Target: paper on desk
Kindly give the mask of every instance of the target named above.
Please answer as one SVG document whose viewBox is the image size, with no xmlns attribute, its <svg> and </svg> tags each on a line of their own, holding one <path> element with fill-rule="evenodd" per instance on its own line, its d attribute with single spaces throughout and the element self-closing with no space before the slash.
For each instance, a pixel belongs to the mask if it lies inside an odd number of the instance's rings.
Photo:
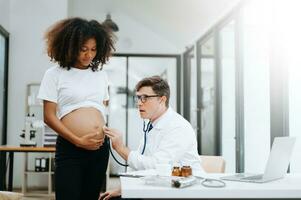
<svg viewBox="0 0 301 200">
<path fill-rule="evenodd" d="M 135 176 L 139 177 L 143 176 L 143 177 L 147 176 L 151 176 L 158 175 L 157 171 L 154 169 L 150 169 L 146 170 L 132 171 L 124 173 L 119 173 L 120 176 L 131 176 L 135 177 Z M 193 176 L 200 177 L 207 177 L 205 176 L 209 174 L 207 174 L 202 171 L 193 171 Z"/>
<path fill-rule="evenodd" d="M 142 177 L 147 176 L 151 176 L 156 175 L 156 173 L 155 169 L 150 169 L 148 170 L 144 170 L 134 171 L 123 173 L 119 173 L 120 176 L 131 176 L 135 177 L 135 176 L 139 177 L 144 176 Z"/>
</svg>

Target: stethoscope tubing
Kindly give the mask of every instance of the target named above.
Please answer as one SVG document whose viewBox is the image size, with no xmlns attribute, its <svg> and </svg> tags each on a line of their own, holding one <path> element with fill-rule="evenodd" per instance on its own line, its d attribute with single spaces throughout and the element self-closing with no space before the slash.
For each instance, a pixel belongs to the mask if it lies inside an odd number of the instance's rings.
<svg viewBox="0 0 301 200">
<path fill-rule="evenodd" d="M 146 126 L 145 121 L 143 121 L 143 125 L 144 139 L 144 143 L 143 148 L 141 154 L 142 155 L 143 155 L 146 147 L 146 143 L 147 137 L 146 136 L 148 131 L 151 124 L 151 122 L 150 120 Z"/>
<path fill-rule="evenodd" d="M 205 179 L 201 181 L 201 185 L 205 187 L 214 188 L 222 188 L 226 186 L 226 183 L 224 181 L 216 179 L 205 178 Z M 207 182 L 211 182 L 214 181 L 218 183 L 218 184 L 215 185 L 207 184 Z"/>
<path fill-rule="evenodd" d="M 144 120 L 143 125 L 144 139 L 144 143 L 143 148 L 141 154 L 142 155 L 143 155 L 146 147 L 146 142 L 147 138 L 145 137 L 148 135 L 146 135 L 148 131 L 151 124 L 151 122 L 150 120 L 146 126 L 145 122 Z M 118 160 L 114 155 L 112 151 L 110 141 L 108 140 L 109 145 L 109 149 L 110 153 L 115 161 L 120 165 L 126 167 L 128 167 L 128 164 L 124 164 L 119 161 Z"/>
</svg>

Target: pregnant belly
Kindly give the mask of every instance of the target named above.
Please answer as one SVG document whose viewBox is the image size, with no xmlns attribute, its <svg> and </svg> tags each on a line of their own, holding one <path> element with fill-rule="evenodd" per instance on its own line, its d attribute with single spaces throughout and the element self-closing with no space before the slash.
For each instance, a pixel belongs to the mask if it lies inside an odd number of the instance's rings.
<svg viewBox="0 0 301 200">
<path fill-rule="evenodd" d="M 98 131 L 100 134 L 96 137 L 99 138 L 103 138 L 104 136 L 102 128 L 105 124 L 105 122 L 103 116 L 101 112 L 95 108 L 90 107 L 88 108 L 80 108 L 73 111 L 65 116 L 61 119 L 62 123 L 72 132 L 76 135 L 80 137 L 86 135 L 90 133 L 94 133 Z"/>
</svg>

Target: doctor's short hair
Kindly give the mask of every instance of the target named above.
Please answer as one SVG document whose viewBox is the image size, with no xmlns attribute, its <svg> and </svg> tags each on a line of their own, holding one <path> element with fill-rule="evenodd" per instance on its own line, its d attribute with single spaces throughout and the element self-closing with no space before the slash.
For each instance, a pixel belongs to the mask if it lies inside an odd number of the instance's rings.
<svg viewBox="0 0 301 200">
<path fill-rule="evenodd" d="M 138 91 L 143 87 L 151 87 L 155 94 L 159 95 L 160 97 L 165 96 L 166 96 L 166 101 L 165 103 L 166 107 L 169 107 L 170 92 L 170 88 L 168 82 L 159 76 L 150 76 L 152 77 L 147 77 L 138 82 L 135 88 L 136 91 Z"/>
</svg>

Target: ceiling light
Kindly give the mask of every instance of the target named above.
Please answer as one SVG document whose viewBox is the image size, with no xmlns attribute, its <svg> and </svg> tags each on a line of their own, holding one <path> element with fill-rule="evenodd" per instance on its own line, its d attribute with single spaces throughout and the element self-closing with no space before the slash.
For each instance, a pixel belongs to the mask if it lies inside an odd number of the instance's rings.
<svg viewBox="0 0 301 200">
<path fill-rule="evenodd" d="M 116 23 L 111 19 L 111 15 L 109 14 L 106 15 L 106 19 L 103 23 L 103 25 L 104 25 L 108 27 L 114 32 L 120 31 L 119 30 L 119 29 Z"/>
</svg>

